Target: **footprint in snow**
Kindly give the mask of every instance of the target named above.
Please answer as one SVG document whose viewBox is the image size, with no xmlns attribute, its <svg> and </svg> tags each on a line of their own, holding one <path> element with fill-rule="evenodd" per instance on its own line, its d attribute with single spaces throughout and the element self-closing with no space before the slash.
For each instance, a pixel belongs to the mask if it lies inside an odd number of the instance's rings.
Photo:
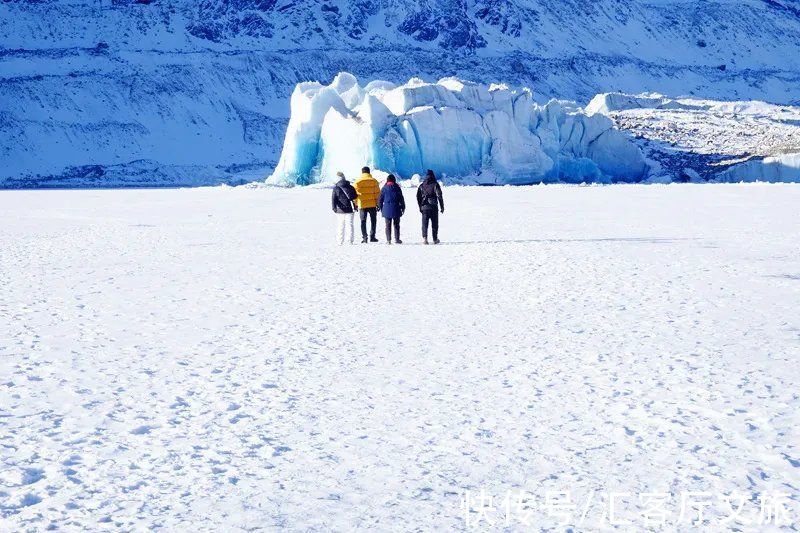
<svg viewBox="0 0 800 533">
<path fill-rule="evenodd" d="M 17 504 L 5 505 L 0 504 L 0 509 L 11 510 L 16 510 L 38 504 L 42 501 L 41 497 L 33 493 L 28 493 L 23 496 Z M 5 515 L 0 514 L 1 517 Z"/>
<path fill-rule="evenodd" d="M 412 497 L 417 500 L 428 500 L 432 499 L 431 494 L 433 491 L 433 489 L 429 487 L 425 487 L 416 491 Z"/>
<path fill-rule="evenodd" d="M 783 454 L 783 457 L 789 462 L 792 467 L 796 468 L 800 468 L 800 460 L 797 460 L 792 458 L 786 454 Z"/>
<path fill-rule="evenodd" d="M 278 446 L 276 447 L 275 447 L 272 455 L 275 457 L 283 455 L 286 452 L 291 451 L 291 448 L 286 446 Z"/>
<path fill-rule="evenodd" d="M 247 418 L 252 418 L 250 415 L 239 413 L 229 419 L 229 423 L 235 424 L 239 422 L 241 420 Z"/>
<path fill-rule="evenodd" d="M 67 479 L 75 484 L 82 485 L 83 483 L 81 479 L 77 477 L 78 471 L 71 468 L 67 468 L 63 472 Z"/>
<path fill-rule="evenodd" d="M 21 481 L 21 485 L 30 485 L 35 483 L 39 481 L 45 477 L 43 469 L 31 468 L 24 469 Z"/>
<path fill-rule="evenodd" d="M 479 429 L 475 434 L 476 437 L 481 438 L 490 438 L 494 436 L 494 432 L 488 429 L 480 429 L 479 427 Z"/>
<path fill-rule="evenodd" d="M 156 428 L 158 426 L 143 425 L 135 428 L 130 431 L 130 433 L 136 435 L 140 435 L 149 434 L 152 430 Z"/>
<path fill-rule="evenodd" d="M 82 457 L 79 455 L 71 455 L 70 458 L 62 462 L 62 465 L 67 466 L 73 466 L 79 464 L 80 464 Z"/>
</svg>

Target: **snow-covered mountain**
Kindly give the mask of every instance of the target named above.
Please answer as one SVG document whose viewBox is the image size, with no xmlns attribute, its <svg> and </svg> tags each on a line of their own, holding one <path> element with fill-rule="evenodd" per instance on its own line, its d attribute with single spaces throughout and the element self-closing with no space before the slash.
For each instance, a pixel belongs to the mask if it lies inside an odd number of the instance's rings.
<svg viewBox="0 0 800 533">
<path fill-rule="evenodd" d="M 297 82 L 312 80 L 328 83 L 338 71 L 351 71 L 361 79 L 384 79 L 400 84 L 415 75 L 433 81 L 450 74 L 475 81 L 531 87 L 540 103 L 557 96 L 585 103 L 597 93 L 657 91 L 671 97 L 693 95 L 718 99 L 753 99 L 782 104 L 800 103 L 800 3 L 794 0 L 733 0 L 721 2 L 672 0 L 627 1 L 611 0 L 549 2 L 544 0 L 231 0 L 226 2 L 138 0 L 63 0 L 0 2 L 0 152 L 2 159 L 1 186 L 159 185 L 239 182 L 265 178 L 277 163 L 288 118 L 290 94 Z"/>
</svg>

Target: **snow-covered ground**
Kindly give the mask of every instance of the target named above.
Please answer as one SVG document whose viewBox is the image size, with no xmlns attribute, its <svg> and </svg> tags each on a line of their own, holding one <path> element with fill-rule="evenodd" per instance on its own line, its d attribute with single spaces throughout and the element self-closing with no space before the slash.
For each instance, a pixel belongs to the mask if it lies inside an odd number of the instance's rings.
<svg viewBox="0 0 800 533">
<path fill-rule="evenodd" d="M 0 195 L 0 530 L 91 529 L 214 531 L 241 529 L 435 531 L 465 528 L 463 501 L 474 502 L 481 489 L 496 497 L 495 530 L 503 526 L 502 496 L 522 490 L 532 495 L 535 529 L 557 525 L 544 506 L 547 491 L 566 491 L 581 506 L 597 491 L 582 529 L 602 524 L 603 496 L 625 491 L 616 513 L 642 527 L 635 496 L 648 492 L 670 493 L 669 521 L 688 531 L 696 509 L 679 516 L 680 499 L 688 492 L 708 492 L 714 504 L 704 508 L 710 531 L 735 527 L 718 522 L 728 514 L 718 495 L 745 494 L 744 515 L 757 519 L 759 497 L 786 492 L 795 530 L 800 519 L 800 246 L 800 185 L 658 185 L 600 187 L 446 188 L 441 247 L 420 246 L 418 213 L 411 209 L 403 220 L 404 245 L 334 246 L 328 190 L 219 188 L 182 190 L 20 191 Z M 765 525 L 749 524 L 739 529 L 766 530 Z"/>
</svg>

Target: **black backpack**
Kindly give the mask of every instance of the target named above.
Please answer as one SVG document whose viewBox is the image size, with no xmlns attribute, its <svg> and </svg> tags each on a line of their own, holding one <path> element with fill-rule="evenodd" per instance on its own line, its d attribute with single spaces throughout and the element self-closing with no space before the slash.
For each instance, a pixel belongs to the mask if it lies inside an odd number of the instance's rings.
<svg viewBox="0 0 800 533">
<path fill-rule="evenodd" d="M 348 184 L 348 185 L 343 186 L 336 184 L 337 192 L 337 198 L 338 202 L 343 209 L 349 207 L 350 202 L 354 201 L 357 197 L 357 193 L 353 186 Z"/>
<path fill-rule="evenodd" d="M 436 182 L 432 182 L 428 183 L 423 183 L 421 187 L 422 196 L 422 206 L 430 206 L 434 208 L 438 208 L 438 198 L 436 192 Z"/>
<path fill-rule="evenodd" d="M 341 191 L 345 194 L 347 201 L 353 201 L 357 199 L 357 193 L 354 187 L 350 183 L 345 187 L 339 187 Z"/>
</svg>

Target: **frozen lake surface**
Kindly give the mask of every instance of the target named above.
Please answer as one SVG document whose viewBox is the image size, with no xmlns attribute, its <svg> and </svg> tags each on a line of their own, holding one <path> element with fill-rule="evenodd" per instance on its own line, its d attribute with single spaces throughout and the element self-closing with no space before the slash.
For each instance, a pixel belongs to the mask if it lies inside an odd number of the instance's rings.
<svg viewBox="0 0 800 533">
<path fill-rule="evenodd" d="M 796 528 L 800 517 L 800 185 L 672 185 L 592 187 L 446 188 L 440 246 L 420 246 L 419 213 L 411 208 L 402 221 L 404 245 L 335 246 L 328 190 L 253 189 L 23 191 L 0 194 L 0 530 L 60 529 L 275 530 L 443 530 L 465 528 L 464 491 L 495 495 L 495 530 L 503 526 L 501 498 L 511 490 L 531 493 L 536 527 L 557 525 L 543 505 L 547 491 L 567 491 L 580 507 L 591 493 L 629 492 L 634 501 L 617 513 L 637 524 L 637 494 L 670 493 L 669 519 L 689 531 L 691 515 L 678 524 L 680 496 L 687 491 L 746 495 L 745 514 L 756 520 L 758 495 L 787 492 Z M 719 530 L 726 511 L 715 501 L 705 512 L 708 527 Z M 589 510 L 584 526 L 603 524 L 603 498 Z"/>
</svg>

